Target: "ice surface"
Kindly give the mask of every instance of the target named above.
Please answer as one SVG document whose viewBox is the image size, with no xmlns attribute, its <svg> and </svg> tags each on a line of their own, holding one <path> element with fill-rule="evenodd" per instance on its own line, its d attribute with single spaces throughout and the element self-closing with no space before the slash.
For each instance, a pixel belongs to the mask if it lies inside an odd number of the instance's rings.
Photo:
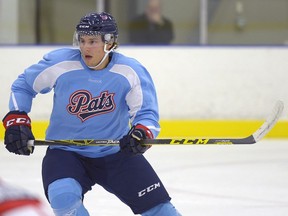
<svg viewBox="0 0 288 216">
<path fill-rule="evenodd" d="M 270 140 L 266 139 L 254 145 L 212 146 L 153 146 L 145 155 L 158 173 L 170 194 L 172 198 L 172 202 L 184 216 L 273 216 L 288 216 L 288 140 Z M 2 144 L 0 147 L 0 162 L 1 178 L 7 182 L 28 189 L 33 193 L 37 194 L 46 202 L 43 192 L 41 178 L 41 166 L 42 158 L 45 153 L 45 147 L 37 147 L 32 156 L 19 156 L 9 153 Z M 87 193 L 84 202 L 91 215 L 112 216 L 116 215 L 126 216 L 133 215 L 129 208 L 123 204 L 115 197 L 98 186 L 94 186 L 93 190 Z"/>
</svg>

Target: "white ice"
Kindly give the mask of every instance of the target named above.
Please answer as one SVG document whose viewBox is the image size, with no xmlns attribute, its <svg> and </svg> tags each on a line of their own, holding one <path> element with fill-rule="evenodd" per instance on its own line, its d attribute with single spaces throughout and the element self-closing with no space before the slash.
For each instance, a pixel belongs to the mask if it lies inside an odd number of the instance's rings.
<svg viewBox="0 0 288 216">
<path fill-rule="evenodd" d="M 182 214 L 184 216 L 288 216 L 288 140 L 271 140 L 265 139 L 254 145 L 201 146 L 154 146 L 145 154 L 147 158 L 154 167 L 166 187 L 172 198 L 172 202 Z M 41 176 L 41 166 L 42 158 L 45 152 L 45 147 L 37 147 L 32 156 L 19 156 L 9 153 L 2 144 L 0 147 L 0 166 L 1 174 L 0 178 L 7 182 L 31 191 L 32 193 L 37 194 L 48 204 L 43 194 Z M 97 185 L 86 196 L 84 202 L 91 215 L 110 216 L 128 216 L 133 214 L 128 207 L 123 204 L 116 198 Z"/>
</svg>

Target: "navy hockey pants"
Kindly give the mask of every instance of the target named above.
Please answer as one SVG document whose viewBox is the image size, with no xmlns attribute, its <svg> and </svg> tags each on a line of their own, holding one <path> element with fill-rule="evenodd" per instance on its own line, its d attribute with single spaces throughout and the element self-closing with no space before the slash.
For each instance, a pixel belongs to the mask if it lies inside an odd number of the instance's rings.
<svg viewBox="0 0 288 216">
<path fill-rule="evenodd" d="M 165 188 L 157 175 L 149 163 L 142 154 L 135 156 L 125 154 L 121 152 L 103 157 L 99 158 L 90 158 L 82 156 L 74 152 L 57 149 L 48 149 L 42 163 L 42 176 L 44 189 L 47 197 L 48 185 L 57 179 L 66 178 L 72 178 L 78 181 L 82 187 L 83 199 L 85 193 L 90 190 L 93 185 L 98 184 L 100 185 L 108 191 L 116 195 L 119 199 L 130 207 L 135 214 L 140 214 L 148 210 L 161 203 L 168 202 L 170 198 Z"/>
</svg>

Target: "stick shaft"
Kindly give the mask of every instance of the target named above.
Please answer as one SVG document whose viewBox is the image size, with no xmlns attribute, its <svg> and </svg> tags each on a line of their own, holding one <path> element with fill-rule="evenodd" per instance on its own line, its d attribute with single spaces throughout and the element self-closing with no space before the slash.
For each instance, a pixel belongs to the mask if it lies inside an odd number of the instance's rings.
<svg viewBox="0 0 288 216">
<path fill-rule="evenodd" d="M 208 145 L 215 144 L 213 145 L 244 144 L 254 144 L 255 142 L 253 135 L 249 137 L 240 139 L 232 139 L 222 138 L 218 139 L 198 138 L 192 139 L 188 138 L 184 138 L 174 139 L 170 138 L 164 139 L 147 139 L 142 141 L 142 144 L 147 145 Z M 119 145 L 120 141 L 118 140 L 55 140 L 51 141 L 47 140 L 34 140 L 34 145 L 38 146 L 49 145 L 66 145 L 87 146 L 92 146 L 113 145 Z"/>
<path fill-rule="evenodd" d="M 142 144 L 151 145 L 207 145 L 211 144 L 218 145 L 249 144 L 253 144 L 257 142 L 263 138 L 274 126 L 276 124 L 282 113 L 284 108 L 284 105 L 282 101 L 277 101 L 272 112 L 258 130 L 257 130 L 251 135 L 247 137 L 243 138 L 182 138 L 176 139 L 172 138 L 162 139 L 147 139 L 142 141 Z M 119 140 L 91 140 L 88 139 L 86 140 L 29 140 L 29 145 L 43 146 L 44 145 L 66 145 L 87 146 L 91 146 L 114 145 L 119 145 Z"/>
</svg>

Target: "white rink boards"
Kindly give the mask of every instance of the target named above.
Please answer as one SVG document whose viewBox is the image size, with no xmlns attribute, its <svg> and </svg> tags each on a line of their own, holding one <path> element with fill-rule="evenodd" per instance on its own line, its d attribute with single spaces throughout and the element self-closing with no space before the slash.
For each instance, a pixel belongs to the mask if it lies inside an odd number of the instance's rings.
<svg viewBox="0 0 288 216">
<path fill-rule="evenodd" d="M 154 146 L 145 154 L 158 173 L 169 192 L 172 197 L 172 201 L 180 212 L 185 216 L 195 215 L 200 216 L 277 216 L 288 216 L 288 140 L 273 140 L 265 139 L 254 145 L 214 146 Z M 32 192 L 39 195 L 46 202 L 43 194 L 41 178 L 41 166 L 42 158 L 45 152 L 45 147 L 37 147 L 33 155 L 29 157 L 10 154 L 1 144 L 0 153 L 0 162 L 1 178 L 8 183 L 28 189 Z M 116 198 L 96 185 L 86 196 L 84 202 L 91 215 L 112 216 L 120 215 L 126 216 L 133 215 L 129 208 L 124 205 Z"/>
</svg>

